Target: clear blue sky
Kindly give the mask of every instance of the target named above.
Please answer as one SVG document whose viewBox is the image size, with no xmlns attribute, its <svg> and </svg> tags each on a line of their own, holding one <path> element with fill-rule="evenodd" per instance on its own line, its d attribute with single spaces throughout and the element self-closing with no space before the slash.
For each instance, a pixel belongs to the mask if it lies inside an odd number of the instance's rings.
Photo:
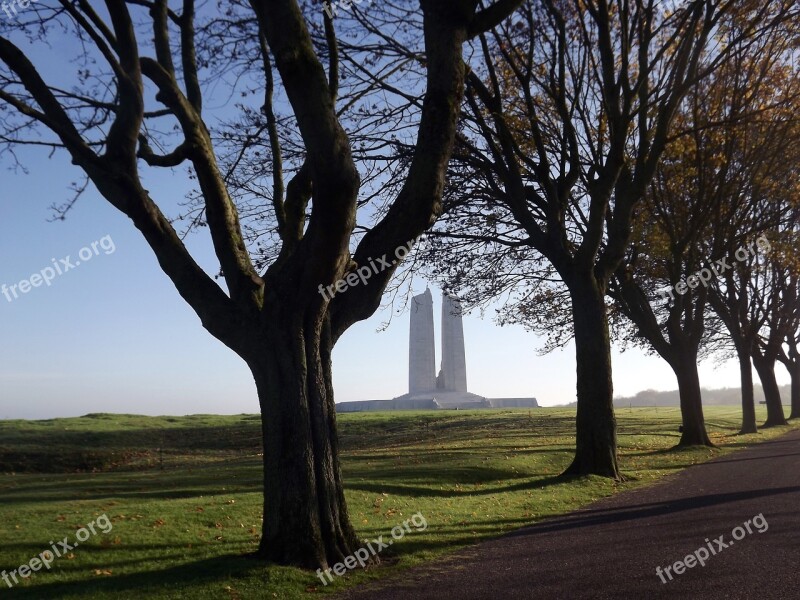
<svg viewBox="0 0 800 600">
<path fill-rule="evenodd" d="M 99 255 L 56 278 L 49 287 L 37 287 L 10 303 L 0 294 L 0 418 L 46 418 L 100 412 L 157 414 L 226 413 L 257 412 L 258 406 L 250 373 L 241 360 L 202 329 L 198 319 L 177 294 L 136 229 L 91 188 L 64 222 L 48 222 L 50 205 L 67 200 L 69 183 L 80 179 L 80 173 L 62 153 L 50 159 L 44 151 L 22 149 L 18 155 L 29 174 L 7 170 L 8 163 L 0 163 L 0 256 L 0 284 L 14 285 L 69 255 L 74 263 L 81 248 L 110 235 L 116 251 Z M 540 341 L 518 327 L 501 328 L 474 315 L 465 318 L 469 390 L 488 397 L 536 396 L 544 406 L 569 402 L 575 397 L 575 367 L 572 349 L 538 358 L 535 351 Z M 337 401 L 390 398 L 407 392 L 408 314 L 392 315 L 389 308 L 347 332 L 334 350 L 334 382 Z M 643 389 L 676 389 L 673 374 L 662 360 L 632 351 L 614 357 L 616 395 L 631 395 Z M 145 181 L 146 186 L 172 217 L 189 184 L 182 170 Z M 738 386 L 738 369 L 734 363 L 718 370 L 708 363 L 701 368 L 702 384 L 708 387 Z M 47 58 L 46 75 L 68 79 L 68 73 L 58 70 L 59 44 L 71 44 L 63 39 L 38 40 L 33 52 Z M 199 234 L 190 238 L 189 247 L 209 273 L 217 273 L 218 265 L 206 239 Z M 391 315 L 393 319 L 387 331 L 375 332 Z M 789 381 L 782 368 L 778 367 L 780 382 Z M 441 297 L 436 293 L 436 315 Z"/>
</svg>

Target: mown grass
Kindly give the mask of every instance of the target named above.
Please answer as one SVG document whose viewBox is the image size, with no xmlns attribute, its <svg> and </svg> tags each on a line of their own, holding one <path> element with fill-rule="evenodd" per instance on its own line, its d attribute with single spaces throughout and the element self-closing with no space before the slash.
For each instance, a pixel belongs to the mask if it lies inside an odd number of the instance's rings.
<svg viewBox="0 0 800 600">
<path fill-rule="evenodd" d="M 557 477 L 572 459 L 575 411 L 562 409 L 344 414 L 339 419 L 349 514 L 362 538 L 389 537 L 390 529 L 415 513 L 422 512 L 429 528 L 409 533 L 384 553 L 381 567 L 354 571 L 325 587 L 314 574 L 292 568 L 264 566 L 245 556 L 257 548 L 261 519 L 259 420 L 254 416 L 143 417 L 128 415 L 91 415 L 77 419 L 0 422 L 0 470 L 7 471 L 0 479 L 0 570 L 13 570 L 67 535 L 73 540 L 75 531 L 104 513 L 112 519 L 113 531 L 92 538 L 65 557 L 56 560 L 51 571 L 39 571 L 10 590 L 0 581 L 0 596 L 12 598 L 104 599 L 108 598 L 191 599 L 307 598 L 331 593 L 373 578 L 401 576 L 403 570 L 458 548 L 572 510 L 618 491 L 644 485 L 684 468 L 785 432 L 788 428 L 771 429 L 757 435 L 738 436 L 739 412 L 735 408 L 713 407 L 706 410 L 710 433 L 719 449 L 668 450 L 678 442 L 679 410 L 668 408 L 618 409 L 619 441 L 622 468 L 629 481 L 621 484 L 594 477 L 565 480 Z"/>
</svg>

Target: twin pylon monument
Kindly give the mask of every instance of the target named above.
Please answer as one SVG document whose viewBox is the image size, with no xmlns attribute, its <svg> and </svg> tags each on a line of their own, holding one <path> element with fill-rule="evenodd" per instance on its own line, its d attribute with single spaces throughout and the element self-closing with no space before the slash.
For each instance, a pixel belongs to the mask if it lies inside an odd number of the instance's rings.
<svg viewBox="0 0 800 600">
<path fill-rule="evenodd" d="M 467 392 L 466 356 L 461 307 L 459 302 L 444 294 L 442 300 L 441 325 L 441 348 L 442 352 L 441 369 L 436 374 L 433 298 L 429 288 L 423 293 L 412 298 L 410 313 L 409 372 L 409 392 L 404 397 L 410 400 L 419 400 L 436 402 L 443 408 L 455 407 L 467 403 L 485 404 L 488 399 Z"/>
<path fill-rule="evenodd" d="M 444 294 L 442 298 L 441 327 L 441 367 L 437 374 L 436 363 L 433 298 L 429 289 L 411 299 L 410 311 L 409 366 L 409 393 L 389 400 L 370 400 L 337 403 L 337 412 L 349 412 L 414 409 L 457 409 L 523 407 L 539 407 L 535 398 L 500 398 L 490 399 L 467 391 L 466 350 L 460 302 Z"/>
</svg>

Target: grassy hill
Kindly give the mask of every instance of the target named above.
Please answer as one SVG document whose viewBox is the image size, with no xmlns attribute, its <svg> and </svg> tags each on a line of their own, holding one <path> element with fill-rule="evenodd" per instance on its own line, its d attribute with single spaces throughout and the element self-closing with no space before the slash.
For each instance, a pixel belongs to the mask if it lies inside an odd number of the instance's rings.
<svg viewBox="0 0 800 600">
<path fill-rule="evenodd" d="M 230 458 L 260 452 L 261 446 L 260 415 L 225 416 L 213 415 L 196 415 L 181 417 L 149 417 L 132 415 L 96 413 L 77 418 L 28 421 L 24 420 L 0 420 L 0 472 L 89 472 L 119 470 L 139 470 L 159 467 L 163 462 L 174 465 Z"/>
<path fill-rule="evenodd" d="M 557 476 L 570 462 L 573 449 L 574 411 L 566 409 L 376 413 L 345 414 L 340 417 L 343 469 L 350 515 L 361 537 L 373 539 L 417 513 L 424 514 L 428 529 L 410 533 L 382 554 L 382 566 L 353 572 L 325 587 L 315 575 L 298 569 L 263 565 L 245 556 L 258 546 L 262 506 L 258 419 L 257 415 L 168 417 L 96 414 L 74 419 L 0 422 L 0 572 L 13 570 L 49 548 L 51 540 L 71 538 L 89 522 L 107 514 L 114 529 L 93 537 L 53 563 L 51 571 L 38 571 L 8 590 L 0 580 L 3 597 L 26 599 L 212 599 L 311 598 L 374 578 L 402 576 L 403 570 L 464 546 L 572 510 L 618 491 L 648 484 L 664 476 L 789 430 L 784 427 L 753 436 L 737 436 L 738 409 L 714 406 L 707 411 L 710 434 L 720 448 L 668 451 L 678 440 L 679 411 L 673 408 L 618 410 L 621 467 L 629 480 L 621 484 L 598 478 L 561 479 Z"/>
</svg>

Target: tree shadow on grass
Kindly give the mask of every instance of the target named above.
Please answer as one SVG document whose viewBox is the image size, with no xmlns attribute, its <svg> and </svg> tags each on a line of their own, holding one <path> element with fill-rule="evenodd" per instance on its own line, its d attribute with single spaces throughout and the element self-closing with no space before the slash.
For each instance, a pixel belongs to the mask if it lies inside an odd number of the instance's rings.
<svg viewBox="0 0 800 600">
<path fill-rule="evenodd" d="M 759 447 L 775 451 L 768 453 L 762 453 L 756 456 L 740 457 L 736 454 L 719 456 L 712 462 L 704 462 L 695 464 L 679 465 L 673 465 L 683 468 L 708 466 L 722 462 L 760 461 L 792 456 L 798 456 L 800 453 L 794 452 L 787 453 L 783 452 L 782 444 L 796 445 L 796 439 L 787 439 L 780 438 L 757 443 Z M 625 452 L 625 457 L 650 456 L 679 456 L 683 454 L 690 454 L 699 450 L 710 451 L 720 451 L 723 447 L 691 446 L 677 446 L 645 452 Z M 753 442 L 735 442 L 737 443 L 726 444 L 724 448 L 743 448 L 752 446 Z"/>
<path fill-rule="evenodd" d="M 169 471 L 155 476 L 134 476 L 125 479 L 117 478 L 110 479 L 105 474 L 77 477 L 71 481 L 68 477 L 59 477 L 44 482 L 32 483 L 26 482 L 18 487 L 0 489 L 0 502 L 29 503 L 48 502 L 65 499 L 100 501 L 114 499 L 169 500 L 192 498 L 202 496 L 219 496 L 259 492 L 263 490 L 261 478 L 251 478 L 249 472 L 239 470 L 239 477 L 224 481 L 214 478 L 215 472 L 211 470 L 193 469 Z"/>
<path fill-rule="evenodd" d="M 111 597 L 115 595 L 121 598 L 134 598 L 149 597 L 149 593 L 159 593 L 161 597 L 188 597 L 186 590 L 200 586 L 207 587 L 218 586 L 220 592 L 212 597 L 228 597 L 224 588 L 232 580 L 256 576 L 263 577 L 265 588 L 263 597 L 270 597 L 270 570 L 264 565 L 246 555 L 224 555 L 158 570 L 116 575 L 98 575 L 96 579 L 67 582 L 55 582 L 3 590 L 3 597 L 16 598 L 23 600 L 40 600 L 47 598 L 66 600 L 90 597 Z M 88 568 L 106 569 L 105 565 Z"/>
<path fill-rule="evenodd" d="M 80 549 L 81 557 L 86 557 L 86 561 L 75 561 L 59 557 L 55 558 L 50 572 L 43 571 L 37 576 L 47 578 L 49 574 L 69 576 L 97 569 L 106 569 L 115 570 L 140 564 L 151 564 L 155 561 L 173 563 L 187 560 L 187 549 L 186 545 L 142 543 L 113 546 L 85 546 Z M 41 553 L 47 549 L 47 545 L 28 543 L 12 543 L 3 545 L 3 551 L 22 558 L 16 562 L 7 556 L 0 559 L 0 570 L 9 573 L 16 570 L 21 562 L 30 558 L 40 557 Z M 221 546 L 226 544 L 228 552 L 233 552 L 237 549 L 241 549 L 243 553 L 254 546 L 246 541 L 217 541 L 205 549 L 199 548 L 193 551 L 204 550 L 202 556 L 207 556 L 214 552 L 222 552 Z M 0 591 L 7 584 L 0 579 Z"/>
<path fill-rule="evenodd" d="M 563 475 L 549 476 L 534 480 L 529 477 L 522 477 L 514 473 L 505 480 L 512 479 L 520 480 L 516 483 L 502 486 L 493 486 L 485 485 L 479 489 L 445 490 L 417 486 L 397 484 L 375 484 L 367 482 L 345 482 L 345 488 L 350 491 L 355 490 L 380 494 L 385 493 L 415 498 L 426 497 L 435 497 L 452 498 L 487 495 L 494 495 L 509 492 L 548 487 L 553 485 L 569 483 L 583 478 L 581 476 Z"/>
</svg>

